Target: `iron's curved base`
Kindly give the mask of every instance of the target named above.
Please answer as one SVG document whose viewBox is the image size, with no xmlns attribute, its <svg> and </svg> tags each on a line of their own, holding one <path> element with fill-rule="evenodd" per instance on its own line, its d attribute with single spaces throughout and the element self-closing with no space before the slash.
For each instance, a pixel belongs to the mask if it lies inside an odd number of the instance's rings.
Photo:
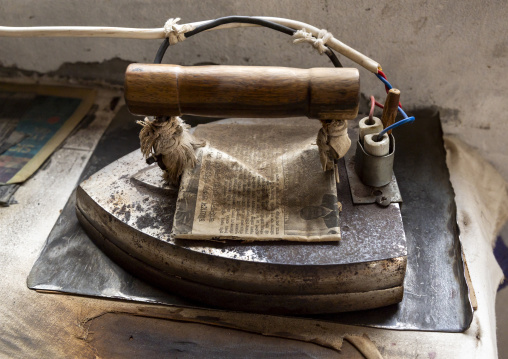
<svg viewBox="0 0 508 359">
<path fill-rule="evenodd" d="M 341 242 L 311 243 L 268 242 L 260 243 L 242 243 L 231 241 L 224 243 L 176 239 L 171 234 L 177 191 L 161 182 L 158 167 L 145 165 L 139 152 L 135 151 L 104 168 L 82 183 L 76 191 L 76 205 L 79 220 L 88 233 L 104 252 L 128 271 L 158 287 L 196 301 L 223 308 L 256 312 L 287 314 L 318 314 L 354 311 L 381 307 L 401 302 L 403 294 L 403 284 L 407 262 L 406 243 L 398 204 L 392 204 L 385 209 L 374 204 L 358 206 L 352 204 L 348 186 L 337 189 L 343 206 L 341 222 L 344 229 Z M 341 175 L 347 185 L 346 171 L 342 168 Z"/>
</svg>

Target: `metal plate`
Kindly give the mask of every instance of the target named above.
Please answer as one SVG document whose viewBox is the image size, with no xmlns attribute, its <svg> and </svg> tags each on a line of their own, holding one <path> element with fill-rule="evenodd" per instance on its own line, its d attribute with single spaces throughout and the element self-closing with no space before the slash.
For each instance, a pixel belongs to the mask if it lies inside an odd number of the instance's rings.
<svg viewBox="0 0 508 359">
<path fill-rule="evenodd" d="M 448 179 L 448 172 L 444 162 L 444 152 L 438 115 L 428 113 L 417 113 L 418 122 L 410 126 L 403 126 L 397 133 L 398 148 L 395 169 L 405 200 L 412 199 L 420 192 L 419 201 L 410 206 L 405 203 L 402 208 L 402 212 L 409 250 L 408 270 L 405 282 L 405 295 L 403 301 L 398 305 L 375 310 L 343 314 L 336 316 L 327 315 L 316 317 L 323 320 L 382 327 L 392 329 L 401 329 L 458 332 L 466 330 L 472 317 L 460 254 L 460 244 L 453 226 L 443 228 L 443 223 L 455 223 L 453 196 Z M 93 245 L 77 222 L 74 212 L 74 203 L 72 198 L 54 228 L 42 253 L 31 272 L 28 283 L 31 288 L 41 290 L 52 290 L 61 292 L 183 306 L 198 306 L 197 304 L 151 287 L 122 270 Z M 122 152 L 128 153 L 136 146 L 137 130 L 132 117 L 123 111 L 112 125 L 98 147 L 85 174 L 84 178 L 120 156 L 122 151 L 115 150 L 130 143 L 132 147 Z M 431 172 L 424 180 L 415 182 L 411 177 L 415 171 L 426 172 L 428 164 L 415 166 L 415 153 L 429 142 L 437 147 L 436 154 L 428 155 L 433 159 L 430 165 L 447 180 L 433 183 Z M 435 186 L 444 186 L 439 196 L 425 196 L 425 192 L 432 192 Z M 424 126 L 429 135 L 417 143 L 409 139 L 419 137 Z M 126 137 L 127 129 L 118 131 L 119 124 L 129 124 L 130 135 Z M 433 247 L 420 242 L 426 238 L 432 238 Z M 406 167 L 404 176 L 398 169 L 401 165 Z M 426 213 L 420 222 L 418 217 L 422 211 Z M 409 181 L 404 188 L 399 181 Z M 445 291 L 433 290 L 437 285 Z M 407 137 L 408 141 L 401 141 L 401 136 Z M 427 221 L 433 225 L 422 227 Z M 450 307 L 456 308 L 450 312 Z M 428 212 L 427 207 L 433 208 Z"/>
<path fill-rule="evenodd" d="M 401 203 L 402 199 L 395 175 L 393 173 L 391 182 L 382 187 L 372 187 L 364 184 L 359 177 L 355 169 L 356 163 L 356 156 L 358 141 L 354 140 L 358 138 L 357 128 L 352 127 L 349 131 L 353 140 L 349 151 L 344 157 L 348 179 L 350 184 L 351 194 L 353 199 L 353 203 L 358 204 L 365 204 L 376 203 L 387 206 L 390 203 Z"/>
</svg>

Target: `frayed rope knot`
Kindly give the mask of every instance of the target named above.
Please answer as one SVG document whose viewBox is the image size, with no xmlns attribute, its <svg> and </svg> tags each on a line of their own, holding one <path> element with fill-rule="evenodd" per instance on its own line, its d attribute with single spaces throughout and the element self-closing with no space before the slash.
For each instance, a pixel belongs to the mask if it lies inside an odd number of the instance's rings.
<svg viewBox="0 0 508 359">
<path fill-rule="evenodd" d="M 347 132 L 347 122 L 344 120 L 322 120 L 322 127 L 318 133 L 316 142 L 319 150 L 320 160 L 324 171 L 330 170 L 334 168 L 334 161 L 343 157 L 349 149 L 352 144 Z"/>
<path fill-rule="evenodd" d="M 142 155 L 146 158 L 154 157 L 164 172 L 163 176 L 165 180 L 174 184 L 178 184 L 181 175 L 185 169 L 193 168 L 196 163 L 195 149 L 204 146 L 204 142 L 195 138 L 189 131 L 190 126 L 186 124 L 180 117 L 171 117 L 167 120 L 162 118 L 147 117 L 137 123 L 143 126 L 139 135 Z"/>
<path fill-rule="evenodd" d="M 311 32 L 307 32 L 305 28 L 297 31 L 293 34 L 294 39 L 293 42 L 295 44 L 302 43 L 306 42 L 312 44 L 313 47 L 316 48 L 321 55 L 327 51 L 326 43 L 334 36 L 331 33 L 324 29 L 321 29 L 318 34 L 317 38 L 313 36 Z"/>
<path fill-rule="evenodd" d="M 182 19 L 178 18 L 171 18 L 167 20 L 164 26 L 164 31 L 165 35 L 169 40 L 170 45 L 173 45 L 183 41 L 186 40 L 185 33 L 194 29 L 190 24 L 186 24 L 182 25 L 176 23 Z"/>
</svg>

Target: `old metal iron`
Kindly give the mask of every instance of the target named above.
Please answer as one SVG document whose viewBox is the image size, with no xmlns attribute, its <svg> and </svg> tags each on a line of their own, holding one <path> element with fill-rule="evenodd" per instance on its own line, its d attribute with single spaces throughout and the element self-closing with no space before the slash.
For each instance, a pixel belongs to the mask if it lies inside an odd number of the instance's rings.
<svg viewBox="0 0 508 359">
<path fill-rule="evenodd" d="M 413 330 L 455 332 L 462 332 L 469 327 L 473 314 L 468 295 L 458 233 L 454 224 L 456 220 L 453 193 L 448 177 L 438 115 L 434 112 L 420 111 L 418 117 L 425 120 L 397 130 L 399 152 L 395 160 L 395 169 L 401 190 L 405 197 L 406 202 L 401 208 L 408 254 L 407 271 L 404 282 L 404 296 L 400 304 L 364 311 L 312 316 L 319 320 L 356 325 L 364 325 L 396 330 Z M 69 200 L 48 239 L 27 280 L 29 288 L 46 293 L 53 292 L 148 303 L 156 303 L 170 306 L 211 308 L 206 304 L 189 300 L 177 294 L 161 290 L 138 278 L 140 270 L 134 270 L 130 273 L 120 267 L 95 246 L 75 216 L 76 201 L 74 193 Z M 99 143 L 81 178 L 84 180 L 108 164 L 136 149 L 137 128 L 135 118 L 124 109 L 117 116 Z M 191 119 L 189 123 L 194 125 L 202 123 L 204 119 Z M 421 155 L 422 145 L 431 151 Z M 413 175 L 417 169 L 422 174 L 415 179 Z M 412 138 L 419 134 L 419 140 L 417 144 Z M 437 282 L 443 290 L 434 290 Z M 341 175 L 341 181 L 348 180 Z M 348 229 L 343 226 L 343 232 Z"/>
<path fill-rule="evenodd" d="M 157 166 L 145 164 L 138 150 L 107 166 L 78 186 L 76 204 L 78 218 L 86 231 L 101 249 L 130 272 L 147 280 L 158 287 L 213 306 L 239 310 L 274 313 L 313 314 L 369 309 L 396 303 L 402 299 L 404 278 L 407 260 L 406 243 L 399 204 L 390 204 L 386 209 L 374 204 L 357 206 L 352 203 L 346 172 L 342 165 L 339 171 L 341 181 L 337 188 L 342 207 L 341 219 L 342 239 L 339 243 L 242 243 L 234 242 L 220 243 L 175 239 L 171 233 L 177 189 L 164 183 Z"/>
<path fill-rule="evenodd" d="M 178 188 L 165 184 L 156 165 L 148 165 L 136 150 L 111 164 L 81 183 L 76 192 L 76 213 L 84 229 L 101 249 L 124 268 L 160 288 L 215 307 L 266 313 L 293 314 L 322 314 L 370 309 L 398 303 L 402 300 L 407 260 L 406 241 L 399 205 L 395 202 L 382 207 L 376 204 L 353 205 L 349 183 L 343 164 L 337 171 L 340 181 L 336 192 L 342 205 L 341 220 L 342 241 L 326 243 L 282 243 L 278 242 L 252 243 L 197 241 L 177 239 L 171 234 Z M 354 119 L 358 113 L 359 81 L 357 69 L 315 69 L 305 70 L 282 68 L 236 67 L 215 67 L 187 68 L 164 65 L 133 64 L 126 70 L 126 103 L 133 113 L 151 116 L 208 115 L 212 117 L 228 116 L 239 117 L 288 117 L 302 115 L 312 118 L 337 121 Z"/>
</svg>

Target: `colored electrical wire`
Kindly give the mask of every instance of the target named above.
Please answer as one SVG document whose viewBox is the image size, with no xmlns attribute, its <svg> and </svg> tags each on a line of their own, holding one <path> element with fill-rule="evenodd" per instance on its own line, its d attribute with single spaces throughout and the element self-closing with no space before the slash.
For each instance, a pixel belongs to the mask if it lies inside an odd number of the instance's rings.
<svg viewBox="0 0 508 359">
<path fill-rule="evenodd" d="M 383 77 L 379 74 L 376 74 L 377 77 L 385 84 L 385 88 L 387 88 L 387 92 L 394 87 Z"/>
<path fill-rule="evenodd" d="M 400 112 L 404 119 L 408 118 L 408 116 L 403 109 L 399 106 L 398 109 L 399 113 Z M 382 109 L 384 109 L 384 105 L 376 101 L 374 101 L 375 105 L 376 106 Z M 371 96 L 371 101 L 373 97 L 374 96 Z M 372 112 L 372 109 L 371 110 Z"/>
<path fill-rule="evenodd" d="M 398 109 L 399 113 L 400 112 L 404 119 L 408 118 L 408 116 L 403 109 L 399 106 Z M 384 109 L 384 105 L 376 101 L 374 101 L 375 106 L 380 107 L 378 108 Z M 374 97 L 372 95 L 371 97 L 371 101 L 372 101 Z M 373 111 L 371 106 L 371 112 Z M 369 116 L 370 118 L 370 113 Z"/>
<path fill-rule="evenodd" d="M 380 140 L 384 134 L 393 129 L 407 123 L 413 122 L 416 118 L 413 116 L 409 117 L 402 108 L 400 101 L 398 105 L 398 110 L 403 117 L 403 119 L 387 127 L 377 135 L 377 140 Z M 377 77 L 384 83 L 387 94 L 393 87 L 388 80 L 386 76 L 382 70 L 378 70 Z M 376 106 L 383 108 L 384 106 L 376 102 Z"/>
<path fill-rule="evenodd" d="M 385 133 L 398 127 L 404 124 L 413 122 L 415 119 L 414 115 L 410 117 L 407 117 L 383 129 L 377 136 L 377 141 L 381 140 L 381 139 Z"/>
<path fill-rule="evenodd" d="M 371 106 L 369 114 L 369 119 L 367 124 L 369 125 L 373 125 L 374 123 L 373 115 L 376 103 L 374 96 L 370 96 L 370 100 Z"/>
<path fill-rule="evenodd" d="M 375 75 L 384 83 L 386 92 L 388 93 L 390 89 L 394 88 L 393 87 L 388 80 L 386 76 L 383 71 L 379 70 L 378 69 L 378 73 Z M 402 107 L 401 103 L 399 101 L 399 107 Z"/>
<path fill-rule="evenodd" d="M 403 117 L 403 119 L 408 118 L 408 116 L 403 109 L 399 106 L 398 109 L 401 114 Z"/>
<path fill-rule="evenodd" d="M 382 70 L 378 70 L 377 74 L 378 74 L 384 78 L 386 81 L 387 79 L 387 78 L 383 71 Z M 386 92 L 388 92 L 390 88 L 385 84 L 385 88 Z"/>
</svg>

